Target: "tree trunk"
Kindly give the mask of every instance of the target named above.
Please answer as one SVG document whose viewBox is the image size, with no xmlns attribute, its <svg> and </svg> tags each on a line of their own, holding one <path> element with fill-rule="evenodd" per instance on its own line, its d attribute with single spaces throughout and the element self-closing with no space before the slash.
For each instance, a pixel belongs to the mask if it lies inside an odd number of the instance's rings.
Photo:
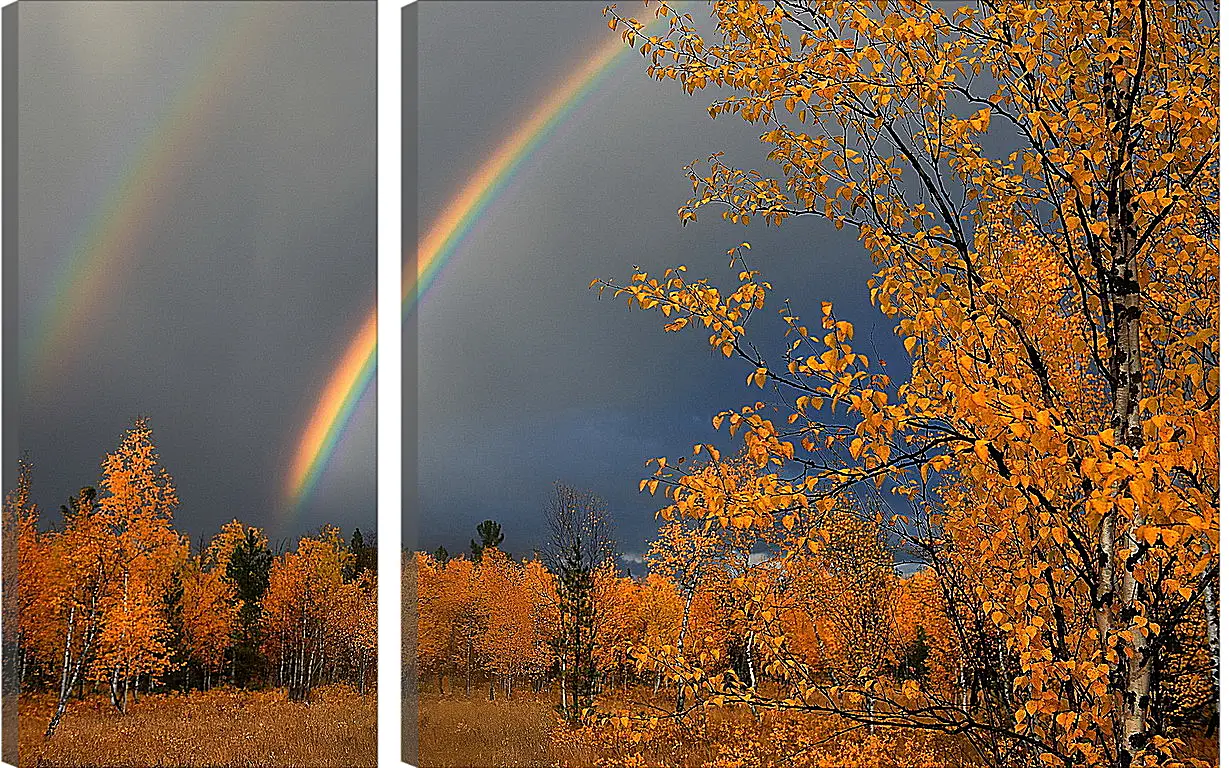
<svg viewBox="0 0 1229 768">
<path fill-rule="evenodd" d="M 745 649 L 747 666 L 749 677 L 751 691 L 756 691 L 757 683 L 754 661 L 752 655 L 752 645 L 754 633 L 749 632 L 747 637 Z"/>
<path fill-rule="evenodd" d="M 70 609 L 64 649 L 60 689 L 56 707 L 51 720 L 45 733 L 45 739 L 50 739 L 57 727 L 66 709 L 67 699 L 73 683 L 70 677 L 71 661 L 71 649 L 75 628 L 76 605 L 72 605 Z"/>
<path fill-rule="evenodd" d="M 688 626 L 690 610 L 695 591 L 694 586 L 687 589 L 680 631 L 677 642 L 677 652 L 679 659 L 683 658 L 684 641 Z M 676 707 L 676 713 L 682 712 L 685 702 L 685 689 L 684 680 L 680 677 L 677 688 Z M 626 691 L 626 674 L 624 680 L 624 687 Z"/>
<path fill-rule="evenodd" d="M 1132 190 L 1128 188 L 1131 175 L 1131 157 L 1128 142 L 1130 100 L 1129 83 L 1122 86 L 1114 85 L 1112 77 L 1106 74 L 1110 131 L 1116 146 L 1122 147 L 1122 154 L 1115 159 L 1108 182 L 1107 215 L 1112 263 L 1110 280 L 1112 335 L 1111 365 L 1113 373 L 1113 422 L 1115 447 L 1137 458 L 1144 443 L 1140 420 L 1143 377 L 1140 335 L 1140 287 L 1138 269 L 1138 235 Z M 1123 743 L 1120 748 L 1119 762 L 1125 768 L 1133 762 L 1134 755 L 1145 747 L 1150 737 L 1149 715 L 1153 682 L 1153 663 L 1151 644 L 1138 629 L 1132 629 L 1126 655 L 1123 710 Z M 1117 600 L 1122 626 L 1131 627 L 1137 612 L 1135 605 L 1137 598 L 1142 597 L 1133 573 L 1133 558 L 1140 548 L 1133 532 L 1141 523 L 1138 506 L 1132 519 L 1127 522 L 1126 547 L 1130 553 L 1125 569 L 1118 579 Z M 1109 562 L 1115 562 L 1117 544 L 1112 513 L 1101 546 L 1109 545 Z M 1140 20 L 1144 22 L 1145 6 L 1140 4 Z M 1146 49 L 1146 36 L 1140 46 Z"/>
<path fill-rule="evenodd" d="M 112 706 L 120 711 L 119 684 L 119 666 L 113 668 L 109 681 L 109 686 L 110 698 Z"/>
<path fill-rule="evenodd" d="M 465 695 L 467 699 L 471 696 L 472 680 L 472 637 L 470 637 L 467 642 L 466 668 L 465 677 Z"/>
<path fill-rule="evenodd" d="M 1218 602 L 1213 592 L 1213 584 L 1209 583 L 1204 592 L 1206 634 L 1211 670 L 1212 685 L 1213 689 L 1211 698 L 1213 711 L 1212 724 L 1219 723 L 1219 651 L 1219 611 Z"/>
</svg>

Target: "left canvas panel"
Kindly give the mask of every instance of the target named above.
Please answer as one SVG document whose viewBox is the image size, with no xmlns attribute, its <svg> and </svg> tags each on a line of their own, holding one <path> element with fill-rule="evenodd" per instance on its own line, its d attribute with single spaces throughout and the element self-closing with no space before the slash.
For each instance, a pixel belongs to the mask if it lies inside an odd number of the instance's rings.
<svg viewBox="0 0 1229 768">
<path fill-rule="evenodd" d="M 375 766 L 376 762 L 376 2 L 31 2 L 23 0 L 3 10 L 3 648 L 3 759 L 21 766 Z"/>
</svg>

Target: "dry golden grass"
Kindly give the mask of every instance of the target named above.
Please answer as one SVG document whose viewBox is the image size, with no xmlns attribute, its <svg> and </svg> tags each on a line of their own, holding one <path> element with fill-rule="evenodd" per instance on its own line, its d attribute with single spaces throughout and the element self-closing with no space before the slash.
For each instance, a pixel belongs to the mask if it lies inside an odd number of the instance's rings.
<svg viewBox="0 0 1229 768">
<path fill-rule="evenodd" d="M 348 686 L 331 686 L 315 691 L 310 706 L 288 702 L 284 691 L 253 692 L 219 688 L 206 693 L 148 695 L 131 705 L 127 716 L 114 711 L 105 696 L 72 701 L 54 737 L 46 742 L 42 736 L 55 705 L 51 694 L 24 694 L 19 701 L 19 768 L 109 766 L 136 768 L 167 766 L 232 768 L 263 766 L 283 768 L 345 768 L 376 765 L 377 748 L 377 707 L 374 693 L 361 698 Z"/>
<path fill-rule="evenodd" d="M 969 768 L 982 765 L 962 739 L 941 734 L 880 727 L 872 735 L 863 728 L 828 740 L 833 723 L 824 719 L 764 711 L 757 720 L 743 709 L 710 709 L 703 719 L 691 720 L 673 734 L 634 746 L 619 744 L 637 753 L 645 768 L 695 768 L 718 765 L 807 765 L 813 768 Z M 546 767 L 587 768 L 601 763 L 617 765 L 622 748 L 601 750 L 584 732 L 564 729 L 554 710 L 555 694 L 518 691 L 514 699 L 489 701 L 481 690 L 468 699 L 459 693 L 441 695 L 433 691 L 421 693 L 418 700 L 418 765 L 424 768 L 511 768 Z M 1186 753 L 1218 766 L 1215 739 L 1191 738 Z M 598 708 L 636 707 L 627 697 L 611 696 L 599 698 Z M 814 747 L 798 754 L 799 743 L 813 741 Z M 655 705 L 670 706 L 665 697 L 658 697 Z M 642 699 L 647 691 L 629 697 Z"/>
<path fill-rule="evenodd" d="M 583 768 L 618 759 L 618 750 L 601 749 L 585 732 L 563 729 L 554 709 L 555 695 L 517 691 L 515 699 L 489 701 L 482 692 L 467 700 L 462 694 L 421 693 L 418 702 L 418 764 L 424 768 L 516 768 L 556 766 Z M 757 719 L 744 709 L 708 710 L 703 718 L 690 720 L 675 733 L 634 747 L 645 765 L 675 768 L 743 764 L 730 756 L 730 748 L 749 748 L 765 764 L 792 765 L 799 761 L 793 756 L 800 733 L 816 738 L 829 731 L 830 723 L 782 713 L 765 712 Z M 823 758 L 811 764 L 867 767 L 933 765 L 960 768 L 969 765 L 960 742 L 940 736 L 879 729 L 870 740 L 864 730 L 839 738 L 829 744 Z M 598 699 L 598 709 L 639 708 L 632 701 L 643 700 L 649 691 L 633 691 L 629 697 L 616 690 Z M 663 694 L 653 703 L 669 708 L 673 704 Z M 807 758 L 817 760 L 813 751 Z"/>
<path fill-rule="evenodd" d="M 556 765 L 557 760 L 551 749 L 551 734 L 558 720 L 553 708 L 554 697 L 518 690 L 510 701 L 500 696 L 489 702 L 484 694 L 468 699 L 460 694 L 442 696 L 433 692 L 420 694 L 418 702 L 418 747 L 419 765 L 423 768 L 474 768 L 480 766 L 497 766 L 512 768 Z"/>
</svg>

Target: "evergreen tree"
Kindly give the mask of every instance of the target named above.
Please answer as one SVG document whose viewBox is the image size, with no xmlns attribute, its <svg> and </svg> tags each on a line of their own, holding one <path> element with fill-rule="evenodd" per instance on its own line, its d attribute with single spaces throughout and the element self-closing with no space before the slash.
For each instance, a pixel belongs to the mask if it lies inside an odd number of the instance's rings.
<svg viewBox="0 0 1229 768">
<path fill-rule="evenodd" d="M 596 692 L 598 675 L 595 655 L 597 635 L 595 600 L 595 569 L 585 561 L 580 543 L 574 541 L 565 551 L 559 575 L 559 591 L 562 627 L 561 642 L 565 668 L 564 686 L 571 701 L 564 714 L 574 720 L 584 708 L 592 705 Z"/>
<path fill-rule="evenodd" d="M 476 561 L 480 560 L 485 549 L 498 547 L 504 539 L 500 524 L 492 520 L 485 520 L 475 528 L 479 536 L 479 541 L 471 540 L 471 551 Z"/>
<path fill-rule="evenodd" d="M 227 565 L 227 577 L 234 583 L 240 603 L 239 624 L 232 650 L 232 667 L 236 685 L 249 687 L 264 676 L 266 663 L 260 648 L 261 636 L 262 600 L 269 585 L 269 577 L 273 556 L 266 543 L 256 529 L 249 528 L 242 542 L 237 545 Z"/>
<path fill-rule="evenodd" d="M 375 544 L 367 542 L 361 530 L 356 528 L 351 538 L 350 551 L 353 556 L 352 564 L 347 565 L 343 574 L 346 581 L 353 580 L 368 570 L 375 570 L 377 566 L 376 557 L 377 559 Z"/>
<path fill-rule="evenodd" d="M 610 566 L 615 550 L 607 504 L 597 496 L 557 483 L 552 497 L 545 510 L 550 537 L 547 543 L 547 564 L 558 576 L 557 584 L 560 627 L 557 653 L 560 670 L 560 710 L 569 721 L 576 722 L 582 711 L 593 705 L 598 677 L 595 656 L 597 625 L 595 594 L 595 578 L 600 568 Z"/>
<path fill-rule="evenodd" d="M 929 671 L 928 666 L 929 649 L 928 640 L 924 627 L 919 624 L 916 628 L 916 638 L 906 648 L 896 671 L 898 680 L 914 680 L 921 681 L 925 679 Z"/>
</svg>

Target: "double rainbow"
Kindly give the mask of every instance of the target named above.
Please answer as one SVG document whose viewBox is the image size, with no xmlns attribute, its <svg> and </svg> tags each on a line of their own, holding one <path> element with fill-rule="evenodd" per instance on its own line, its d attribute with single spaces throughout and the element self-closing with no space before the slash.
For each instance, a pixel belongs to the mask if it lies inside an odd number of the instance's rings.
<svg viewBox="0 0 1229 768">
<path fill-rule="evenodd" d="M 272 16 L 273 3 L 253 3 L 254 13 L 236 17 L 229 30 L 207 54 L 127 164 L 125 172 L 101 202 L 53 282 L 51 295 L 38 319 L 34 344 L 22 356 L 25 375 L 42 380 L 51 375 L 72 348 L 85 342 L 87 321 L 106 298 L 108 287 L 123 271 L 123 266 L 137 251 L 140 237 L 157 212 L 157 200 L 178 174 L 183 156 L 201 141 L 213 110 L 258 44 Z M 402 289 L 403 317 L 416 307 L 475 223 L 505 189 L 520 167 L 595 90 L 628 46 L 621 39 L 611 39 L 575 69 L 496 150 L 449 203 L 419 241 L 413 268 L 407 252 Z M 293 511 L 310 495 L 346 431 L 356 407 L 374 379 L 377 342 L 376 309 L 372 308 L 336 363 L 297 442 L 284 484 L 289 509 Z"/>
<path fill-rule="evenodd" d="M 404 318 L 417 306 L 477 220 L 501 194 L 520 167 L 587 98 L 619 60 L 619 54 L 630 49 L 625 42 L 617 37 L 594 52 L 566 81 L 559 85 L 483 164 L 419 239 L 415 267 L 411 267 L 407 253 L 402 288 L 402 312 Z M 335 368 L 300 439 L 287 479 L 287 493 L 293 508 L 309 495 L 345 430 L 353 410 L 372 379 L 376 349 L 375 316 L 374 310 Z"/>
</svg>

